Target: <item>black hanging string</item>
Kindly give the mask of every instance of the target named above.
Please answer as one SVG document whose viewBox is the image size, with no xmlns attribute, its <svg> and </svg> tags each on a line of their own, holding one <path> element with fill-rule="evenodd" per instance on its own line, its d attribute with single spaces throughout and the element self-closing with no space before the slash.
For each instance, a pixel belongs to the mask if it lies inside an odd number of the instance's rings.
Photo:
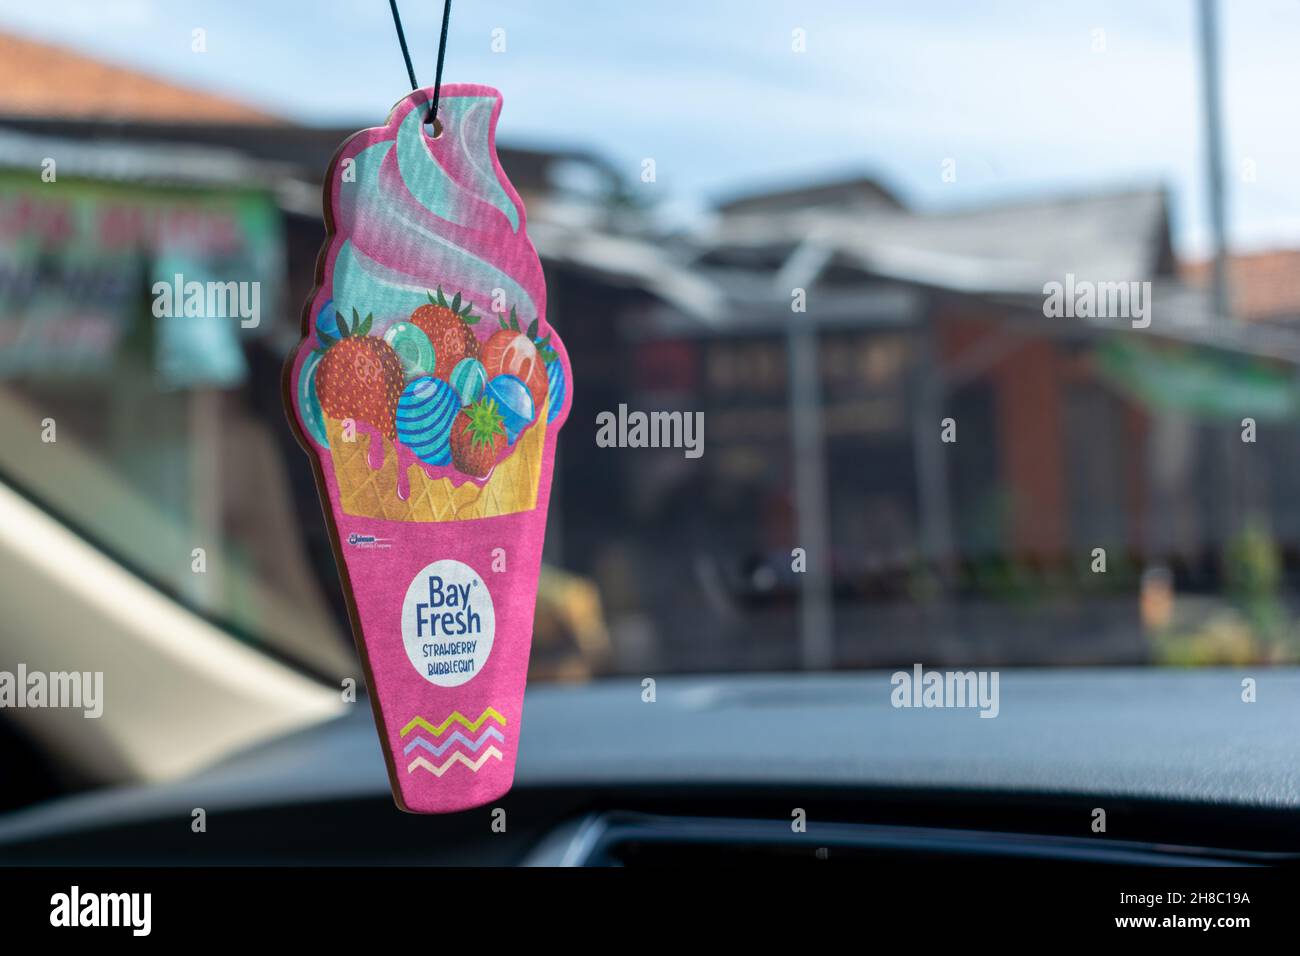
<svg viewBox="0 0 1300 956">
<path fill-rule="evenodd" d="M 451 0 L 445 0 L 443 17 L 435 75 L 434 91 L 430 113 L 430 122 L 434 122 L 436 118 L 441 86 L 444 59 L 448 33 Z"/>
<path fill-rule="evenodd" d="M 396 0 L 389 0 L 401 51 L 404 58 L 412 89 L 418 88 L 416 77 L 407 42 L 401 22 Z"/>
<path fill-rule="evenodd" d="M 444 7 L 437 59 L 433 95 L 425 123 L 435 123 L 440 95 L 443 68 L 448 34 L 451 0 L 444 0 Z M 389 0 L 391 9 L 401 50 L 413 91 L 419 88 L 397 6 L 396 0 Z"/>
</svg>

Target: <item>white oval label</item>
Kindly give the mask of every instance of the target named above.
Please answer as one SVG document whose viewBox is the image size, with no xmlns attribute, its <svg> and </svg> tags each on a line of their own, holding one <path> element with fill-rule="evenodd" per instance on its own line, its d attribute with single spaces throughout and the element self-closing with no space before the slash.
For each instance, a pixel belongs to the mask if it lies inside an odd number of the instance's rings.
<svg viewBox="0 0 1300 956">
<path fill-rule="evenodd" d="M 418 573 L 409 586 L 403 603 L 401 627 L 406 651 L 413 666 L 426 680 L 443 687 L 459 686 L 471 680 L 486 664 L 494 640 L 495 624 L 493 604 L 487 587 L 476 571 L 459 561 L 444 559 L 430 564 Z"/>
</svg>

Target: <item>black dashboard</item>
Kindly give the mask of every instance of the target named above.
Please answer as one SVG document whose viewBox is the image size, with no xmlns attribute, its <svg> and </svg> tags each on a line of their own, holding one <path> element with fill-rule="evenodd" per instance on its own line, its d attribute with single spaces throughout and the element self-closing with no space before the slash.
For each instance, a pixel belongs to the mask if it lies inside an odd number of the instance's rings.
<svg viewBox="0 0 1300 956">
<path fill-rule="evenodd" d="M 516 788 L 496 805 L 449 816 L 413 816 L 394 808 L 368 707 L 361 702 L 346 716 L 244 752 L 189 778 L 158 785 L 102 790 L 54 800 L 0 817 L 0 863 L 95 865 L 131 864 L 674 865 L 715 862 L 736 865 L 987 858 L 1166 865 L 1293 863 L 1300 859 L 1300 672 L 1290 669 L 1173 670 L 1003 671 L 998 716 L 984 720 L 975 709 L 894 707 L 889 673 L 662 678 L 650 699 L 639 679 L 536 687 L 527 694 Z M 1256 702 L 1244 702 L 1241 681 L 1247 675 L 1256 681 Z M 191 826 L 199 808 L 206 823 L 201 833 Z"/>
</svg>

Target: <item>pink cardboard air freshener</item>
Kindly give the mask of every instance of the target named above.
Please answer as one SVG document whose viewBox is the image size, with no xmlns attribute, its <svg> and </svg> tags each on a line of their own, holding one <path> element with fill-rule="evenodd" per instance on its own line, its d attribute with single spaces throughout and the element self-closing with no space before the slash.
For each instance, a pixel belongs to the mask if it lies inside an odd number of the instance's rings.
<svg viewBox="0 0 1300 956">
<path fill-rule="evenodd" d="M 445 85 L 441 91 L 436 139 L 426 125 L 431 90 L 415 90 L 394 108 L 385 126 L 360 132 L 345 143 L 330 166 L 325 193 L 326 244 L 318 261 L 318 284 L 304 312 L 304 337 L 286 365 L 285 400 L 295 432 L 312 457 L 396 801 L 403 811 L 448 813 L 488 803 L 507 792 L 513 780 L 556 440 L 571 403 L 571 371 L 563 345 L 546 323 L 544 271 L 526 232 L 524 206 L 498 163 L 494 133 L 502 101 L 497 90 L 476 85 Z"/>
</svg>

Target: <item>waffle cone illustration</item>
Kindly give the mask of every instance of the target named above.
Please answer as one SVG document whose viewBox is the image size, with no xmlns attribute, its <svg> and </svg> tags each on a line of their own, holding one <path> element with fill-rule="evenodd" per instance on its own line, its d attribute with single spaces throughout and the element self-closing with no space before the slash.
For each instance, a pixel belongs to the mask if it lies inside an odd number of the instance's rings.
<svg viewBox="0 0 1300 956">
<path fill-rule="evenodd" d="M 496 159 L 495 129 L 503 100 L 495 90 L 476 85 L 443 85 L 435 136 L 426 124 L 432 91 L 417 89 L 396 105 L 385 126 L 359 132 L 341 147 L 330 167 L 325 193 L 327 240 L 317 265 L 317 285 L 304 311 L 303 338 L 285 365 L 285 401 L 290 423 L 313 463 L 396 804 L 411 812 L 454 812 L 494 801 L 512 786 L 556 442 L 572 401 L 572 373 L 563 344 L 546 321 L 546 290 L 540 261 L 527 235 L 524 205 Z"/>
<path fill-rule="evenodd" d="M 342 506 L 348 514 L 398 521 L 445 521 L 492 517 L 535 508 L 545 442 L 544 408 L 537 426 L 523 435 L 511 456 L 495 468 L 482 484 L 467 481 L 456 485 L 450 478 L 434 478 L 417 465 L 409 465 L 406 478 L 410 492 L 403 498 L 398 492 L 396 445 L 378 436 L 364 437 L 350 443 L 344 441 L 345 422 L 325 417 L 325 427 L 331 443 L 333 464 Z M 376 469 L 370 465 L 370 441 L 384 441 L 383 467 Z"/>
</svg>

